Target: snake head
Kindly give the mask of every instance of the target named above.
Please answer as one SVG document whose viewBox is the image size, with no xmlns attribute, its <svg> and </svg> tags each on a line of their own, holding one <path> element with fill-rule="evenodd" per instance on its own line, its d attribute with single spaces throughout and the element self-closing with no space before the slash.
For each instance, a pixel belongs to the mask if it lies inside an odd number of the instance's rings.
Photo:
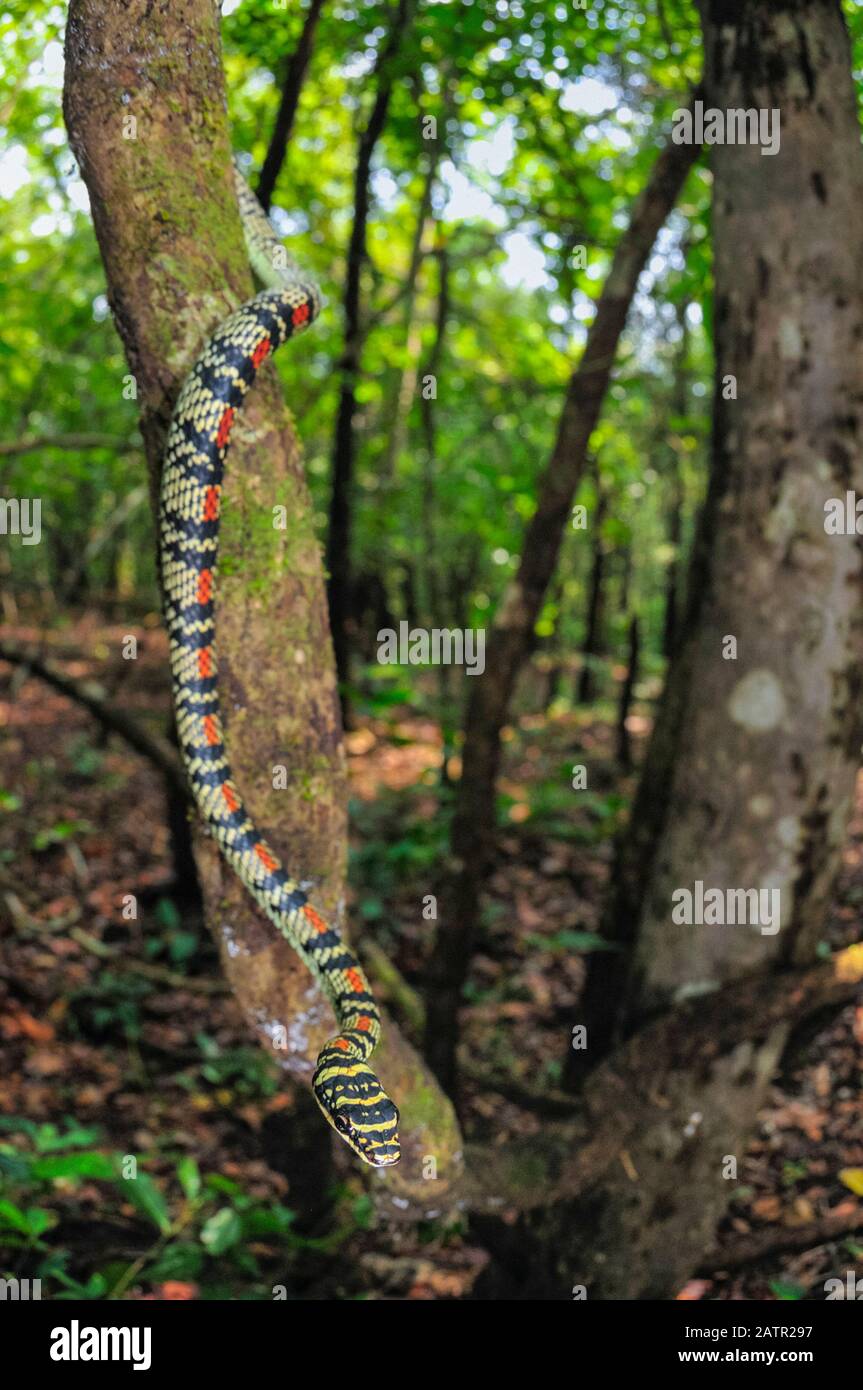
<svg viewBox="0 0 863 1390">
<path fill-rule="evenodd" d="M 341 1057 L 335 1063 L 328 1057 L 317 1068 L 312 1084 L 315 1097 L 326 1118 L 356 1155 L 371 1166 L 388 1167 L 398 1162 L 401 1156 L 398 1135 L 399 1111 L 383 1090 L 375 1074 L 364 1063 Z"/>
<path fill-rule="evenodd" d="M 399 1119 L 399 1113 L 394 1103 L 384 1095 L 379 1103 L 370 1108 L 363 1106 L 345 1106 L 338 1110 L 332 1124 L 354 1153 L 373 1167 L 387 1167 L 397 1163 L 401 1157 L 397 1130 Z"/>
</svg>

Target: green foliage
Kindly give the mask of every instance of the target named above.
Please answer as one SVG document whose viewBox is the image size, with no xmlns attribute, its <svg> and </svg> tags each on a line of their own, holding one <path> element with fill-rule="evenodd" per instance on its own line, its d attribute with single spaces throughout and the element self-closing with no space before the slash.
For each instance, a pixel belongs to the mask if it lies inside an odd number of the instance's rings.
<svg viewBox="0 0 863 1390">
<path fill-rule="evenodd" d="M 243 1098 L 272 1096 L 278 1088 L 277 1070 L 272 1060 L 261 1049 L 252 1046 L 223 1049 L 211 1038 L 199 1033 L 196 1040 L 204 1061 L 177 1076 L 179 1083 L 190 1091 L 198 1091 L 203 1081 L 218 1089 L 229 1088 L 234 1095 Z"/>
<path fill-rule="evenodd" d="M 548 937 L 530 933 L 525 939 L 527 944 L 533 945 L 542 950 L 585 954 L 597 951 L 611 951 L 620 949 L 617 944 L 606 940 L 595 933 L 561 930 Z"/>
<path fill-rule="evenodd" d="M 272 1297 L 257 1251 L 271 1249 L 276 1259 L 308 1250 L 332 1251 L 357 1230 L 368 1229 L 373 1219 L 370 1201 L 365 1196 L 342 1203 L 343 1221 L 327 1236 L 309 1238 L 293 1232 L 294 1212 L 277 1201 L 266 1202 L 245 1192 L 241 1184 L 219 1173 L 202 1173 L 194 1157 L 180 1153 L 166 1169 L 166 1156 L 159 1156 L 159 1174 L 148 1172 L 141 1160 L 99 1149 L 100 1131 L 67 1119 L 62 1128 L 49 1124 L 39 1125 L 25 1117 L 1 1117 L 0 1132 L 11 1137 L 0 1141 L 0 1242 L 6 1252 L 26 1252 L 36 1277 L 49 1281 L 52 1297 L 89 1299 L 120 1296 L 135 1282 L 147 1286 L 171 1279 L 198 1284 L 200 1297 L 223 1297 L 241 1276 L 246 1297 Z M 100 1189 L 100 1208 L 107 1214 L 129 1205 L 151 1245 L 132 1264 L 114 1258 L 91 1270 L 70 1269 L 70 1253 L 44 1240 L 58 1224 L 60 1211 L 92 1194 L 95 1185 Z"/>
<path fill-rule="evenodd" d="M 803 1299 L 806 1293 L 805 1287 L 795 1282 L 778 1279 L 771 1279 L 769 1284 L 771 1291 L 779 1301 L 795 1301 Z"/>
<path fill-rule="evenodd" d="M 390 115 L 375 158 L 366 270 L 354 544 L 356 573 L 378 579 L 393 621 L 415 614 L 424 626 L 486 626 L 517 561 L 541 466 L 552 445 L 567 380 L 616 241 L 674 110 L 698 73 L 697 20 L 688 4 L 605 4 L 600 17 L 554 0 L 509 0 L 496 6 L 457 0 L 421 7 L 400 53 Z M 25 596 L 36 583 L 58 600 L 107 593 L 144 613 L 157 606 L 152 525 L 143 495 L 123 511 L 143 482 L 143 462 L 135 447 L 137 404 L 122 393 L 126 368 L 111 321 L 86 196 L 60 121 L 62 10 L 41 0 L 8 7 L 0 25 L 6 63 L 0 82 L 0 104 L 8 113 L 3 159 L 9 193 L 0 240 L 0 352 L 6 365 L 3 439 L 95 432 L 118 441 L 118 447 L 40 451 L 7 459 L 3 485 L 13 495 L 42 497 L 44 544 L 12 552 L 16 589 Z M 630 604 L 645 610 L 653 644 L 661 625 L 667 552 L 668 469 L 676 459 L 684 471 L 685 542 L 703 482 L 707 379 L 708 181 L 696 170 L 665 237 L 633 323 L 594 450 L 604 484 L 614 495 L 603 538 L 612 556 L 636 549 Z M 371 99 L 370 67 L 392 13 L 384 2 L 324 7 L 273 212 L 275 222 L 324 289 L 330 307 L 301 351 L 277 358 L 302 441 L 322 535 L 324 530 L 342 335 L 339 307 L 351 219 L 357 130 Z M 266 0 L 223 5 L 224 58 L 235 146 L 260 168 L 278 102 L 278 85 L 303 18 L 298 6 L 277 10 Z M 561 555 L 559 602 L 538 632 L 564 655 L 581 641 L 590 537 L 570 532 Z M 448 701 L 416 672 L 374 668 L 375 620 L 367 614 L 360 641 L 371 663 L 358 697 L 372 716 L 404 702 Z M 692 384 L 684 414 L 670 421 L 668 404 L 680 358 L 674 305 L 691 307 L 687 362 Z M 405 295 L 419 208 L 434 158 L 437 172 L 414 292 Z M 419 378 L 395 455 L 390 433 L 405 372 Z M 627 617 L 609 605 L 609 647 L 620 649 Z M 76 754 L 81 777 L 99 772 L 99 752 L 82 746 Z M 435 348 L 444 256 L 448 310 L 443 338 Z M 434 354 L 437 396 L 424 403 L 419 387 Z M 437 121 L 437 141 L 426 139 L 428 118 Z M 588 253 L 585 269 L 572 254 L 582 244 Z"/>
<path fill-rule="evenodd" d="M 32 839 L 32 846 L 35 851 L 40 852 L 65 843 L 80 834 L 91 832 L 93 827 L 86 822 L 71 820 L 59 820 L 52 825 L 36 832 Z"/>
</svg>

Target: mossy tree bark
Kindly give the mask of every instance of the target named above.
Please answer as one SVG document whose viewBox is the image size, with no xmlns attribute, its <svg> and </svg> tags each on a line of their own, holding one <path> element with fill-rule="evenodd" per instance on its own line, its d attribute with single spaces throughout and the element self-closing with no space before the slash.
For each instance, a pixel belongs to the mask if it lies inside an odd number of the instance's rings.
<svg viewBox="0 0 863 1390">
<path fill-rule="evenodd" d="M 68 22 L 65 113 L 71 141 L 88 188 L 114 316 L 135 379 L 154 504 L 170 414 L 184 377 L 214 326 L 253 292 L 233 188 L 217 11 L 210 0 L 72 0 Z M 342 920 L 346 856 L 345 761 L 320 556 L 298 445 L 274 369 L 263 369 L 235 430 L 225 481 L 217 612 L 221 702 L 233 769 L 256 821 L 299 878 L 316 881 L 315 900 L 334 920 Z M 216 938 L 227 978 L 264 1046 L 288 1039 L 274 1054 L 289 1075 L 307 1084 L 320 1046 L 334 1030 L 331 1009 L 292 950 L 261 914 L 209 839 L 199 833 L 195 847 L 208 927 Z M 412 1215 L 440 1206 L 459 1175 L 460 1138 L 451 1107 L 395 1025 L 388 1021 L 376 1062 L 383 1080 L 402 1110 L 403 1163 L 381 1176 L 380 1200 Z M 438 1182 L 423 1181 L 423 1159 L 436 1158 Z M 286 508 L 286 529 L 273 525 L 276 506 Z M 330 1133 L 320 1119 L 321 1144 L 326 1148 Z"/>
</svg>

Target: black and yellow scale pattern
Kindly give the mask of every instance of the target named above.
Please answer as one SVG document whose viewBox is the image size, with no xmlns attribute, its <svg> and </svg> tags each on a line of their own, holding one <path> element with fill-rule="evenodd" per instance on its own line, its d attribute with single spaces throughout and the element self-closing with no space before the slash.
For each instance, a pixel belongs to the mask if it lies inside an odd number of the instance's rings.
<svg viewBox="0 0 863 1390">
<path fill-rule="evenodd" d="M 285 341 L 310 324 L 320 309 L 320 293 L 288 258 L 238 170 L 236 188 L 251 262 L 258 278 L 268 287 L 225 319 L 211 337 L 184 384 L 174 412 L 166 448 L 161 488 L 160 527 L 165 620 L 169 638 L 178 736 L 195 800 L 225 857 L 260 906 L 320 982 L 336 1013 L 341 1030 L 321 1049 L 312 1083 L 314 1095 L 326 1118 L 359 1157 L 374 1166 L 389 1166 L 399 1161 L 398 1112 L 367 1063 L 382 1033 L 380 1015 L 364 972 L 337 929 L 319 916 L 252 822 L 231 776 L 219 710 L 213 591 L 218 555 L 220 494 L 224 465 L 236 416 L 261 364 Z"/>
</svg>

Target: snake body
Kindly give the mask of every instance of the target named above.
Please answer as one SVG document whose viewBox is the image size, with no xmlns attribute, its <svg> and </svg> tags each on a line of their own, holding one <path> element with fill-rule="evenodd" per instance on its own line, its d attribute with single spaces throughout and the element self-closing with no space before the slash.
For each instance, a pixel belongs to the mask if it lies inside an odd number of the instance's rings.
<svg viewBox="0 0 863 1390">
<path fill-rule="evenodd" d="M 359 1157 L 375 1167 L 389 1166 L 399 1160 L 398 1111 L 367 1062 L 382 1033 L 380 1015 L 364 972 L 336 927 L 324 920 L 253 824 L 231 775 L 219 711 L 213 591 L 218 555 L 220 494 L 224 466 L 237 413 L 262 364 L 281 344 L 311 323 L 320 309 L 319 291 L 286 255 L 238 169 L 235 184 L 248 252 L 256 275 L 267 287 L 225 319 L 213 333 L 183 385 L 173 415 L 166 446 L 161 487 L 160 536 L 165 619 L 169 640 L 178 737 L 194 798 L 224 856 L 258 904 L 320 982 L 338 1018 L 339 1032 L 321 1049 L 312 1082 L 313 1093 L 326 1118 Z"/>
</svg>

